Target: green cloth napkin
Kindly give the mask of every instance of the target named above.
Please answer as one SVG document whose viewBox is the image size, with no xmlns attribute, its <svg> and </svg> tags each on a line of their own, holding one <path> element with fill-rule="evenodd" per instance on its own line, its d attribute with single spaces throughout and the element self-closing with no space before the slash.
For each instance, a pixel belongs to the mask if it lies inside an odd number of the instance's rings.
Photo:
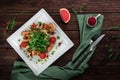
<svg viewBox="0 0 120 80">
<path fill-rule="evenodd" d="M 24 62 L 16 61 L 14 63 L 12 74 L 12 80 L 68 80 L 73 77 L 75 76 L 79 76 L 80 75 L 84 72 L 87 67 L 88 69 L 88 62 L 91 58 L 94 52 L 95 48 L 94 48 L 92 52 L 90 52 L 79 66 L 79 67 L 75 69 L 72 62 L 79 54 L 85 54 L 83 53 L 85 52 L 81 53 L 84 48 L 89 44 L 92 37 L 96 35 L 99 35 L 101 32 L 101 28 L 103 21 L 104 18 L 102 14 L 98 19 L 97 25 L 96 26 L 92 28 L 87 26 L 86 22 L 88 17 L 92 15 L 95 16 L 98 14 L 87 14 L 85 15 L 77 15 L 78 25 L 79 23 L 80 35 L 80 44 L 76 50 L 73 56 L 71 61 L 66 64 L 66 65 L 62 67 L 58 66 L 51 66 L 49 67 L 40 74 L 41 75 L 35 76 L 34 74 L 31 70 Z M 82 56 L 78 58 L 80 59 L 78 60 L 82 59 L 83 56 Z M 77 60 L 76 62 L 78 62 Z"/>
</svg>

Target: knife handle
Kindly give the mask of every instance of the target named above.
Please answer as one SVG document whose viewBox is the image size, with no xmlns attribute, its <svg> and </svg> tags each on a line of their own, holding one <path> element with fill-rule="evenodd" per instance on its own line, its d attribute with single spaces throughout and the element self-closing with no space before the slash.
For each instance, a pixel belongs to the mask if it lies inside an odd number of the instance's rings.
<svg viewBox="0 0 120 80">
<path fill-rule="evenodd" d="M 92 51 L 87 51 L 89 52 L 85 52 L 82 56 L 81 54 L 81 59 L 77 61 L 75 61 L 77 62 L 73 64 L 73 69 L 77 69 L 81 64 L 87 57 Z"/>
<path fill-rule="evenodd" d="M 90 46 L 90 44 L 89 44 L 82 50 L 81 54 L 78 55 L 72 62 L 74 65 L 75 63 L 78 59 L 79 59 L 82 54 L 83 56 L 82 52 L 83 54 Z"/>
</svg>

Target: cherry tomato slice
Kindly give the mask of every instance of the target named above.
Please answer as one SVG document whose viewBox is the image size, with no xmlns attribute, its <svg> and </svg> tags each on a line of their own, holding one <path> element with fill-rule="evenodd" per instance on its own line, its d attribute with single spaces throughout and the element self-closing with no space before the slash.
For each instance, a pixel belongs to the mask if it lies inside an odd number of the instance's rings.
<svg viewBox="0 0 120 80">
<path fill-rule="evenodd" d="M 28 43 L 26 42 L 22 42 L 20 45 L 20 47 L 25 48 L 26 48 L 26 47 Z"/>
<path fill-rule="evenodd" d="M 45 52 L 43 52 L 39 54 L 39 56 L 41 59 L 45 59 L 47 56 Z"/>
<path fill-rule="evenodd" d="M 56 38 L 54 37 L 50 37 L 50 44 L 54 44 L 56 42 Z"/>
</svg>

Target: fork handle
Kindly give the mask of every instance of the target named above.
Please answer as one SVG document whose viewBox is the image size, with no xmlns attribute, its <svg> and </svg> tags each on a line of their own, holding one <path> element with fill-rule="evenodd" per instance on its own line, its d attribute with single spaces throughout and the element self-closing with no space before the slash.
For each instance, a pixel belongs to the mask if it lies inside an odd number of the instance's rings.
<svg viewBox="0 0 120 80">
<path fill-rule="evenodd" d="M 89 52 L 85 52 L 81 57 L 83 58 L 77 61 L 75 61 L 77 62 L 73 64 L 73 69 L 77 69 L 81 64 L 87 57 L 92 51 L 87 51 Z"/>
<path fill-rule="evenodd" d="M 89 44 L 82 50 L 81 54 L 78 55 L 72 62 L 74 65 L 75 63 L 79 58 L 82 54 L 83 56 L 82 52 L 83 54 L 90 46 L 90 44 Z"/>
</svg>

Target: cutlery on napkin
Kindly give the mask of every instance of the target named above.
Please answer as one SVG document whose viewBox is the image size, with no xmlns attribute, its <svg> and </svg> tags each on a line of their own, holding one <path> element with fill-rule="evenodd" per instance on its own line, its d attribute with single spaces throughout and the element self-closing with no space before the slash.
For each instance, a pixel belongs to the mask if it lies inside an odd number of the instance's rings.
<svg viewBox="0 0 120 80">
<path fill-rule="evenodd" d="M 84 49 L 81 53 L 84 53 L 78 56 L 77 57 L 77 58 L 72 61 L 74 68 L 75 69 L 84 61 L 89 54 L 96 46 L 102 39 L 105 35 L 106 34 L 102 34 L 102 35 L 98 37 L 94 42 L 92 38 L 90 41 L 90 45 L 89 43 L 88 46 L 85 48 Z M 85 50 L 88 50 L 86 53 Z"/>
</svg>

